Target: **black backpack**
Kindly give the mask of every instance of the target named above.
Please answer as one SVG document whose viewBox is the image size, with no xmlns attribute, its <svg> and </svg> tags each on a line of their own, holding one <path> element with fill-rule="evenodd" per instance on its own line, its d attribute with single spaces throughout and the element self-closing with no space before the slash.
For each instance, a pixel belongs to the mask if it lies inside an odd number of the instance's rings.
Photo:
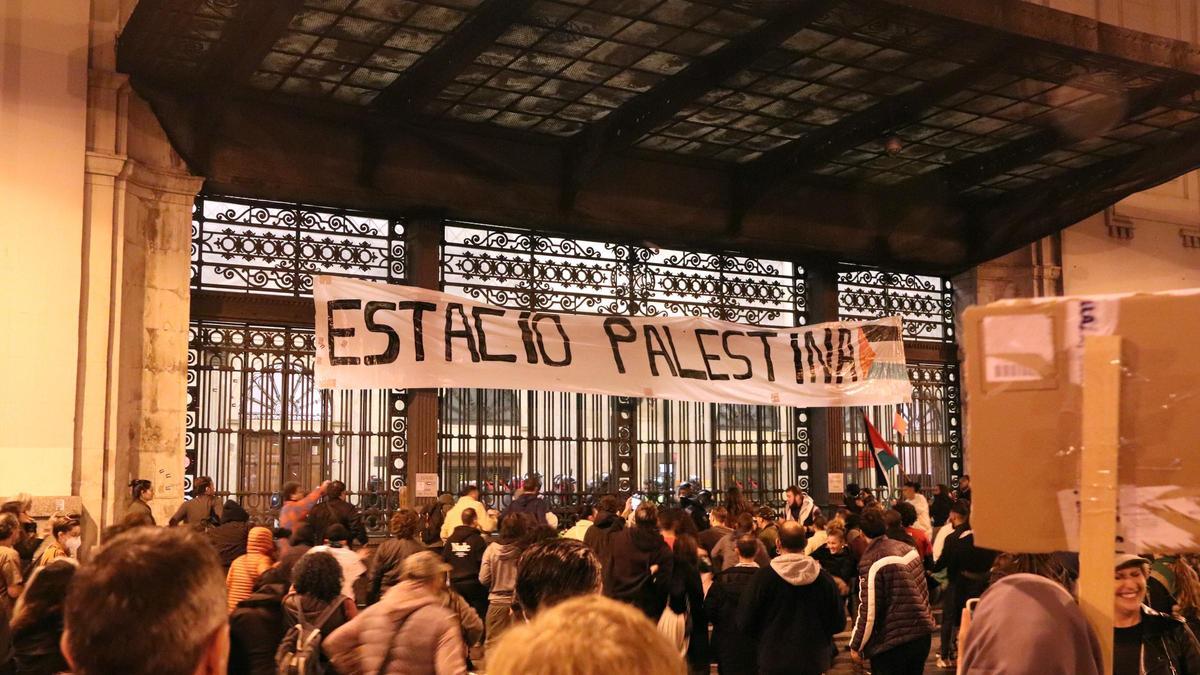
<svg viewBox="0 0 1200 675">
<path fill-rule="evenodd" d="M 312 625 L 307 621 L 299 598 L 294 592 L 283 599 L 286 612 L 288 598 L 294 599 L 297 610 L 297 623 L 289 629 L 277 650 L 275 659 L 277 675 L 321 675 L 327 672 L 326 666 L 321 657 L 321 645 L 323 637 L 321 628 L 332 614 L 340 605 L 343 599 L 340 597 L 330 603 Z"/>
</svg>

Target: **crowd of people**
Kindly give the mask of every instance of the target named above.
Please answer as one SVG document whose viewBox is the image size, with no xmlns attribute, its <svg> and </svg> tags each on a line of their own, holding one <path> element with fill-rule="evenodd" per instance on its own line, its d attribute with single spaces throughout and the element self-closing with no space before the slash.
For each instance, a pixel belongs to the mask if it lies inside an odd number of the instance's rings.
<svg viewBox="0 0 1200 675">
<path fill-rule="evenodd" d="M 1100 647 L 1074 599 L 1077 562 L 1071 556 L 998 553 L 975 545 L 970 523 L 970 480 L 965 476 L 957 490 L 935 485 L 930 499 L 910 481 L 893 502 L 850 484 L 840 505 L 821 508 L 800 488 L 788 488 L 783 505 L 754 504 L 733 486 L 711 505 L 687 482 L 665 503 L 605 494 L 583 504 L 570 525 L 561 524 L 534 477 L 502 512 L 489 508 L 475 485 L 420 510 L 401 508 L 389 517 L 389 538 L 373 542 L 340 481 L 326 482 L 308 492 L 296 482 L 284 485 L 276 521 L 257 525 L 237 500 L 219 501 L 211 479 L 197 479 L 194 493 L 161 528 L 154 525 L 152 483 L 133 480 L 128 512 L 81 561 L 80 519 L 67 513 L 54 517 L 41 538 L 27 498 L 0 505 L 0 674 L 364 673 L 654 673 L 826 673 L 840 654 L 834 636 L 849 631 L 848 658 L 875 675 L 925 673 L 935 633 L 940 636 L 936 668 L 963 672 L 1100 674 Z M 1200 625 L 1200 577 L 1187 557 L 1120 555 L 1114 563 L 1115 673 L 1200 675 L 1200 649 L 1192 630 Z"/>
</svg>

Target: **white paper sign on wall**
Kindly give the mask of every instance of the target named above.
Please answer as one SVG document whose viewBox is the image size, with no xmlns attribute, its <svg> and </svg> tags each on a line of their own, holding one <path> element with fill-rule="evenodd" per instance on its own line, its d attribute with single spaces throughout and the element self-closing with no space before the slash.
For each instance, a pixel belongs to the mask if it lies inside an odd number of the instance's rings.
<svg viewBox="0 0 1200 675">
<path fill-rule="evenodd" d="M 831 495 L 844 493 L 845 489 L 845 476 L 841 473 L 828 473 L 828 491 Z"/>
<path fill-rule="evenodd" d="M 432 498 L 438 496 L 438 474 L 434 473 L 417 473 L 415 479 L 415 497 L 419 498 L 428 497 Z"/>
</svg>

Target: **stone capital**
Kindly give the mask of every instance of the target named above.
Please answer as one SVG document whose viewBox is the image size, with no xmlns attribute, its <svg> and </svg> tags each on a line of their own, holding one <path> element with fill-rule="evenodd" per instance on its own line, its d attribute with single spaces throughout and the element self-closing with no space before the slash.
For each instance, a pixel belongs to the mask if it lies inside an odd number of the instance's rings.
<svg viewBox="0 0 1200 675">
<path fill-rule="evenodd" d="M 151 197 L 169 203 L 190 206 L 203 185 L 203 177 L 194 176 L 184 171 L 165 169 L 148 165 L 133 159 L 127 159 L 129 188 L 134 191 L 143 190 Z"/>
</svg>

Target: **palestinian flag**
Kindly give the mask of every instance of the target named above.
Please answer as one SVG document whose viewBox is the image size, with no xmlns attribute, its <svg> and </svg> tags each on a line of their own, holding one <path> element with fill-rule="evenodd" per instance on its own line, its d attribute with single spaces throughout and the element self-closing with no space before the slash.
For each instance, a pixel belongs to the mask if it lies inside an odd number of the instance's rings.
<svg viewBox="0 0 1200 675">
<path fill-rule="evenodd" d="M 900 461 L 894 452 L 871 422 L 865 412 L 863 418 L 870 448 L 874 461 L 877 477 L 877 484 L 886 485 L 892 487 L 887 477 L 889 472 L 900 465 Z"/>
</svg>

